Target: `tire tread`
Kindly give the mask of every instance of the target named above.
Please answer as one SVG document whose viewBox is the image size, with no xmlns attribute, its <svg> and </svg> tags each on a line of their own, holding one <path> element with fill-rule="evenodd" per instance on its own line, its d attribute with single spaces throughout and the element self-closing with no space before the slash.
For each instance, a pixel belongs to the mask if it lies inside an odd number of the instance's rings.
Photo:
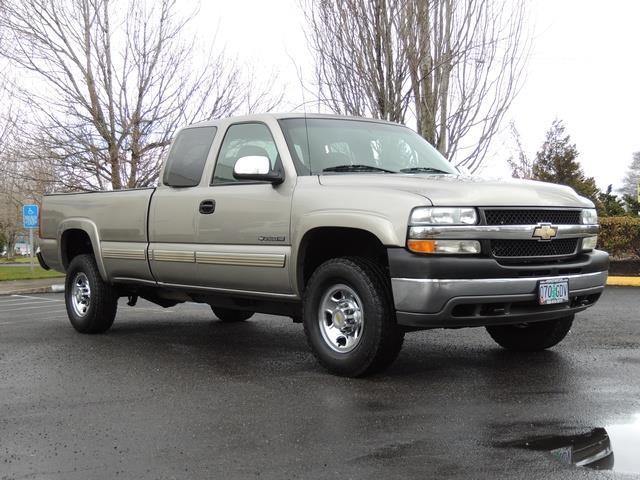
<svg viewBox="0 0 640 480">
<path fill-rule="evenodd" d="M 314 355 L 320 364 L 333 373 L 340 375 L 352 377 L 359 377 L 377 373 L 391 364 L 397 357 L 401 349 L 404 338 L 404 332 L 397 326 L 390 283 L 384 272 L 374 261 L 361 257 L 339 257 L 324 262 L 312 275 L 307 285 L 303 310 L 303 324 L 308 344 Z M 316 311 L 309 311 L 310 306 L 307 298 L 315 288 L 324 271 L 335 266 L 346 266 L 352 269 L 365 283 L 369 294 L 375 309 L 374 313 L 368 312 L 367 316 L 377 316 L 381 322 L 368 322 L 366 328 L 376 328 L 375 337 L 378 341 L 373 342 L 367 351 L 361 354 L 366 360 L 359 365 L 342 366 L 338 368 L 332 363 L 328 362 L 314 347 L 308 323 L 315 321 Z"/>
<path fill-rule="evenodd" d="M 82 254 L 73 258 L 68 268 L 65 283 L 65 302 L 68 315 L 72 325 L 78 332 L 88 334 L 96 334 L 103 333 L 110 329 L 115 319 L 117 308 L 118 294 L 114 287 L 103 281 L 93 255 L 87 254 Z M 91 304 L 87 316 L 77 319 L 70 303 L 71 286 L 74 275 L 80 271 L 84 272 L 87 276 L 91 287 Z"/>
</svg>

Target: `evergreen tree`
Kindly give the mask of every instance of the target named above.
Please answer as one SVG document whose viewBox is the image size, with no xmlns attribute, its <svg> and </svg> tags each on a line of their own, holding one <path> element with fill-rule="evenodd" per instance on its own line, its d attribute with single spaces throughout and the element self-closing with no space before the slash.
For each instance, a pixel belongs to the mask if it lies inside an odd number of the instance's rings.
<svg viewBox="0 0 640 480">
<path fill-rule="evenodd" d="M 640 216 L 640 202 L 635 194 L 633 195 L 624 195 L 623 198 L 625 209 L 628 215 L 636 217 Z"/>
<path fill-rule="evenodd" d="M 577 193 L 588 198 L 598 204 L 598 190 L 594 177 L 586 177 L 577 160 L 578 152 L 575 144 L 570 142 L 570 136 L 565 134 L 565 128 L 561 120 L 555 120 L 547 133 L 541 150 L 537 152 L 532 171 L 534 179 L 553 183 L 562 184 L 572 187 Z"/>
<path fill-rule="evenodd" d="M 623 203 L 615 194 L 612 194 L 612 185 L 609 185 L 606 191 L 598 195 L 599 205 L 599 214 L 603 216 L 624 216 L 626 213 Z"/>
</svg>

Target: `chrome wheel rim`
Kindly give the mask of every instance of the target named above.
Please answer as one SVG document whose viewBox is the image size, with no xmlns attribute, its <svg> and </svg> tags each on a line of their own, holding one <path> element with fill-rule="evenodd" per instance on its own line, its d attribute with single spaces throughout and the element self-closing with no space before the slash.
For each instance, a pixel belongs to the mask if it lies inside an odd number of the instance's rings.
<svg viewBox="0 0 640 480">
<path fill-rule="evenodd" d="M 72 283 L 71 300 L 71 304 L 75 314 L 80 317 L 84 317 L 87 313 L 90 306 L 91 298 L 91 291 L 88 278 L 85 273 L 79 271 L 74 278 Z"/>
<path fill-rule="evenodd" d="M 362 307 L 362 302 L 356 292 L 348 286 L 343 284 L 336 284 L 327 289 L 321 300 L 318 316 L 318 323 L 320 331 L 325 342 L 333 351 L 340 353 L 347 353 L 355 349 L 360 342 L 364 325 L 364 315 Z"/>
</svg>

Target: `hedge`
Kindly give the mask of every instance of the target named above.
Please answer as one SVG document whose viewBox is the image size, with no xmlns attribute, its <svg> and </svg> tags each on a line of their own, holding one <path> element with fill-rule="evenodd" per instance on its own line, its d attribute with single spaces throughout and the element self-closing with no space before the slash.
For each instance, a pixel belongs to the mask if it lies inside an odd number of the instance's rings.
<svg viewBox="0 0 640 480">
<path fill-rule="evenodd" d="M 612 256 L 616 258 L 640 257 L 640 218 L 628 217 L 600 217 L 599 221 L 600 225 L 600 229 L 598 239 L 598 248 L 605 250 Z"/>
</svg>

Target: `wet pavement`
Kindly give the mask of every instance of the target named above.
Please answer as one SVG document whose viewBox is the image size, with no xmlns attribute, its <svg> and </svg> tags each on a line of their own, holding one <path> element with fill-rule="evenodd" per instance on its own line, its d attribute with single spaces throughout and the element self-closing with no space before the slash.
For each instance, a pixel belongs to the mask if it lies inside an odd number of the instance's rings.
<svg viewBox="0 0 640 480">
<path fill-rule="evenodd" d="M 397 362 L 383 374 L 365 379 L 346 379 L 330 376 L 316 364 L 306 346 L 301 326 L 281 317 L 257 316 L 241 325 L 217 322 L 207 306 L 187 305 L 165 310 L 142 301 L 133 309 L 122 305 L 113 328 L 107 335 L 85 336 L 75 333 L 67 322 L 61 294 L 0 297 L 0 479 L 177 478 L 181 479 L 290 478 L 510 478 L 640 478 L 640 289 L 609 287 L 598 305 L 579 316 L 566 340 L 553 350 L 536 354 L 512 354 L 497 347 L 483 329 L 441 330 L 409 334 Z M 573 466 L 568 446 L 605 446 L 608 438 L 613 470 L 597 470 Z M 526 445 L 546 438 L 561 442 L 534 447 Z"/>
</svg>

